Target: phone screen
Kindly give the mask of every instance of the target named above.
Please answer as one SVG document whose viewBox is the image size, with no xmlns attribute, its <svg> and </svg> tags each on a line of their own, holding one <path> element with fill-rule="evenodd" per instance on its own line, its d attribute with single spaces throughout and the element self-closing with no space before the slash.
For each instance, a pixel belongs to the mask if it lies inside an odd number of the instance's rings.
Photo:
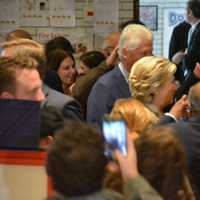
<svg viewBox="0 0 200 200">
<path fill-rule="evenodd" d="M 106 156 L 111 157 L 112 155 L 112 150 L 115 149 L 119 149 L 123 155 L 127 155 L 126 132 L 126 125 L 124 121 L 122 120 L 104 120 L 103 123 L 103 134 L 106 141 Z"/>
</svg>

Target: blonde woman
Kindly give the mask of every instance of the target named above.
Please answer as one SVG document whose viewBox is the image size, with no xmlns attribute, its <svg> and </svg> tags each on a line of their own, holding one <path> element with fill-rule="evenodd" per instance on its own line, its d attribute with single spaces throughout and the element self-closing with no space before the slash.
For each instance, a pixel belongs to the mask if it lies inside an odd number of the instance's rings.
<svg viewBox="0 0 200 200">
<path fill-rule="evenodd" d="M 140 101 L 151 111 L 159 118 L 161 115 L 165 107 L 170 104 L 173 103 L 173 99 L 178 87 L 176 82 L 174 78 L 174 74 L 176 70 L 176 65 L 171 62 L 167 59 L 160 57 L 152 56 L 148 56 L 141 59 L 134 64 L 130 73 L 129 78 L 129 84 L 131 92 L 132 97 Z"/>
<path fill-rule="evenodd" d="M 116 101 L 110 115 L 113 118 L 118 118 L 122 119 L 126 122 L 128 130 L 132 138 L 135 139 L 146 129 L 152 125 L 157 123 L 158 121 L 156 117 L 139 101 L 135 99 L 131 98 L 127 98 L 125 99 L 120 99 Z"/>
<path fill-rule="evenodd" d="M 139 101 L 135 99 L 131 98 L 126 98 L 122 99 L 119 99 L 115 102 L 112 110 L 109 116 L 113 119 L 122 119 L 126 122 L 127 128 L 127 132 L 134 141 L 137 138 L 147 129 L 158 122 L 157 116 L 156 118 L 154 114 L 153 114 Z M 121 177 L 116 170 L 116 168 L 115 164 L 111 163 L 107 166 L 105 178 L 104 181 L 104 187 L 113 189 L 114 190 L 123 194 Z"/>
</svg>

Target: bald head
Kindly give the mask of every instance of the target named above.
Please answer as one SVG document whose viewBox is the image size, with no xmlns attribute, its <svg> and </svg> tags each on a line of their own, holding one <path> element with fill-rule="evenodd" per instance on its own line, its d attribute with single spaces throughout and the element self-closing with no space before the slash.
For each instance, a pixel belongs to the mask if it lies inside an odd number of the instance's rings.
<svg viewBox="0 0 200 200">
<path fill-rule="evenodd" d="M 191 87 L 188 94 L 188 98 L 190 102 L 192 111 L 192 113 L 200 114 L 200 82 L 196 84 Z"/>
<path fill-rule="evenodd" d="M 102 46 L 103 52 L 106 56 L 106 57 L 110 55 L 113 49 L 118 45 L 120 36 L 120 32 L 112 32 L 112 33 L 108 35 L 105 39 L 103 43 L 103 48 Z"/>
</svg>

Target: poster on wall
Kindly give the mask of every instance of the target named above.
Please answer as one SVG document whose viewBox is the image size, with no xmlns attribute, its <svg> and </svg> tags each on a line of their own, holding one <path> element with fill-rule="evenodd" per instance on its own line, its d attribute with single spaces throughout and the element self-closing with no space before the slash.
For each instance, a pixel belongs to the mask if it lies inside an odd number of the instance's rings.
<svg viewBox="0 0 200 200">
<path fill-rule="evenodd" d="M 2 34 L 2 29 L 5 33 L 7 32 L 17 28 L 18 26 L 19 28 L 19 4 L 18 0 L 0 0 L 0 30 Z"/>
<path fill-rule="evenodd" d="M 163 55 L 164 57 L 168 57 L 169 45 L 170 40 L 172 32 L 175 26 L 177 25 L 184 20 L 185 20 L 185 8 L 166 8 L 165 10 L 164 8 L 164 13 L 163 30 Z"/>
<path fill-rule="evenodd" d="M 20 13 L 20 20 L 21 26 L 40 26 L 38 27 L 45 26 L 49 26 L 49 0 L 21 0 Z"/>
<path fill-rule="evenodd" d="M 158 6 L 156 5 L 145 5 L 147 6 L 143 5 L 145 6 L 140 6 L 140 18 L 141 22 L 142 22 L 149 28 L 153 31 L 156 31 L 158 28 Z"/>
<path fill-rule="evenodd" d="M 95 0 L 94 3 L 94 31 L 97 33 L 103 32 L 106 33 L 113 32 L 118 30 L 119 16 L 119 1 L 115 0 Z"/>
<path fill-rule="evenodd" d="M 74 0 L 50 0 L 50 25 L 53 27 L 75 27 L 75 4 Z"/>
</svg>

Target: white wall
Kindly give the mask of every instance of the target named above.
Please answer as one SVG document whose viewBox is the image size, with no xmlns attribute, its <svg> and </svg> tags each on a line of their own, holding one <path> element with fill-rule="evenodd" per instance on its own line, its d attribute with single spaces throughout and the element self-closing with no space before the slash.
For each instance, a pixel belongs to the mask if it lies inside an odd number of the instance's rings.
<svg viewBox="0 0 200 200">
<path fill-rule="evenodd" d="M 94 43 L 93 25 L 84 19 L 84 9 L 88 4 L 88 7 L 92 7 L 93 1 L 94 0 L 75 0 L 75 8 L 76 27 L 59 28 L 45 27 L 31 27 L 33 26 L 27 27 L 19 27 L 26 30 L 31 33 L 31 34 L 35 40 L 38 40 L 38 34 L 41 32 L 45 33 L 43 32 L 55 31 L 59 33 L 64 33 L 65 36 L 70 39 L 74 40 L 74 38 L 81 41 L 86 40 L 84 41 L 89 43 L 90 48 L 93 48 L 95 44 Z M 120 23 L 127 20 L 131 19 L 133 16 L 133 0 L 119 0 L 119 21 Z M 2 33 L 1 22 L 0 24 L 0 32 L 1 30 L 0 36 L 0 40 L 2 41 L 5 34 L 6 33 Z M 19 0 L 19 4 L 20 2 L 22 0 Z M 11 1 L 13 0 L 9 0 L 7 1 Z"/>
<path fill-rule="evenodd" d="M 157 55 L 163 55 L 164 53 L 164 46 L 169 44 L 164 44 L 164 31 L 163 33 L 164 27 L 164 9 L 169 8 L 185 8 L 186 6 L 186 0 L 140 0 L 140 5 L 157 5 L 158 7 L 158 29 L 157 31 L 153 31 L 154 37 L 154 54 Z"/>
</svg>

